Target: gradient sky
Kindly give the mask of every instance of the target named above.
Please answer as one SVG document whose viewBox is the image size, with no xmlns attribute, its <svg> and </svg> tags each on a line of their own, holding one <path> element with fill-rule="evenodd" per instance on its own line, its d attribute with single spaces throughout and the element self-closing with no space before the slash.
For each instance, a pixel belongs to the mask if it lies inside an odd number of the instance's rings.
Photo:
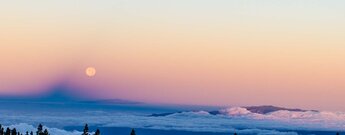
<svg viewBox="0 0 345 135">
<path fill-rule="evenodd" d="M 85 0 L 73 1 L 69 0 L 49 1 L 44 0 L 30 1 L 0 1 L 0 95 L 33 95 L 48 92 L 57 85 L 66 85 L 74 92 L 92 98 L 116 98 L 158 103 L 216 105 L 255 105 L 270 104 L 291 107 L 301 107 L 311 109 L 338 110 L 344 111 L 345 93 L 345 1 L 341 0 L 197 0 L 107 0 L 99 1 Z M 87 77 L 84 72 L 89 65 L 98 69 L 95 77 Z"/>
</svg>

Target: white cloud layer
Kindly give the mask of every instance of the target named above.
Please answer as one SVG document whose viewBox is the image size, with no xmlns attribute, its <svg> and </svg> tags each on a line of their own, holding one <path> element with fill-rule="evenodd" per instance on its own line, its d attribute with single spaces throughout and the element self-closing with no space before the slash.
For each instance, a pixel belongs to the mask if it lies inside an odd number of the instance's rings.
<svg viewBox="0 0 345 135">
<path fill-rule="evenodd" d="M 205 111 L 190 112 L 176 113 L 171 115 L 159 117 L 152 117 L 142 114 L 135 114 L 111 111 L 99 111 L 71 112 L 52 112 L 41 114 L 43 113 L 10 113 L 6 111 L 0 111 L 0 118 L 5 125 L 12 125 L 9 127 L 16 127 L 19 131 L 24 132 L 28 130 L 36 130 L 33 125 L 40 123 L 55 128 L 48 128 L 52 135 L 80 135 L 81 133 L 77 131 L 70 132 L 60 129 L 64 126 L 82 126 L 86 123 L 99 126 L 108 127 L 122 127 L 143 128 L 152 129 L 175 130 L 195 131 L 218 132 L 231 132 L 235 131 L 239 133 L 246 134 L 271 135 L 297 135 L 297 132 L 289 132 L 286 130 L 318 130 L 316 131 L 325 130 L 325 131 L 332 130 L 337 131 L 345 128 L 345 114 L 340 112 L 318 112 L 310 111 L 302 112 L 278 111 L 266 114 L 262 114 L 252 113 L 245 108 L 237 107 L 230 108 L 219 110 L 223 115 L 212 115 Z"/>
</svg>

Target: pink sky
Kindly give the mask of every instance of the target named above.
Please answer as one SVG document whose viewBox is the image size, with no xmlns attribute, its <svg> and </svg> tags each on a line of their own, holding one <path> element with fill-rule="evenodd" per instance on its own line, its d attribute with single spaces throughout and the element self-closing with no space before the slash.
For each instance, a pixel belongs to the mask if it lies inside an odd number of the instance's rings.
<svg viewBox="0 0 345 135">
<path fill-rule="evenodd" d="M 344 105 L 340 104 L 345 102 L 345 60 L 345 37 L 345 17 L 343 6 L 345 1 L 303 1 L 291 0 L 244 1 L 240 0 L 230 1 L 153 1 L 106 1 L 98 2 L 85 0 L 73 2 L 66 0 L 52 2 L 46 1 L 23 2 L 11 1 L 0 5 L 0 68 L 0 95 L 23 95 L 38 94 L 49 90 L 56 85 L 64 82 L 71 87 L 78 93 L 88 96 L 104 98 L 117 98 L 156 103 L 215 105 L 255 105 L 270 104 L 291 107 L 301 107 L 309 109 L 341 110 L 345 111 Z M 86 76 L 84 71 L 89 66 L 93 66 L 98 70 L 96 76 L 91 78 Z"/>
</svg>

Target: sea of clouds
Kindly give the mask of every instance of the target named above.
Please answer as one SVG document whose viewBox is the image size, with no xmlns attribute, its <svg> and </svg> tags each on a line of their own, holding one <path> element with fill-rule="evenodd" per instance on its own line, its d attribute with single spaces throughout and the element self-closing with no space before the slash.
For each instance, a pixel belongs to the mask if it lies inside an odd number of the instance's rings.
<svg viewBox="0 0 345 135">
<path fill-rule="evenodd" d="M 24 123 L 20 123 L 18 124 L 11 125 L 7 126 L 4 126 L 5 129 L 8 127 L 12 129 L 15 128 L 16 128 L 17 132 L 19 132 L 23 134 L 25 134 L 27 132 L 33 131 L 35 135 L 35 132 L 37 128 L 31 125 Z M 52 135 L 81 135 L 82 133 L 83 132 L 77 131 L 68 131 L 56 128 L 43 127 L 45 128 L 43 129 L 47 129 L 50 133 Z"/>
<path fill-rule="evenodd" d="M 68 131 L 61 129 L 65 126 L 82 126 L 86 123 L 97 126 L 106 127 L 120 127 L 143 128 L 149 129 L 172 130 L 197 131 L 212 132 L 231 132 L 235 131 L 242 134 L 275 135 L 295 135 L 297 134 L 296 130 L 325 131 L 339 131 L 345 129 L 345 113 L 339 112 L 330 112 L 322 111 L 318 112 L 314 111 L 299 112 L 287 111 L 279 111 L 263 114 L 253 113 L 244 108 L 238 107 L 233 107 L 220 110 L 221 114 L 217 115 L 210 114 L 206 111 L 192 111 L 176 113 L 167 116 L 153 117 L 146 114 L 134 114 L 112 111 L 101 111 L 69 112 L 45 112 L 44 114 L 35 112 L 31 113 L 22 113 L 18 112 L 14 113 L 9 111 L 0 110 L 0 118 L 4 125 L 17 128 L 20 132 L 35 131 L 37 124 L 41 123 L 45 124 L 52 135 L 80 135 L 81 131 Z"/>
</svg>

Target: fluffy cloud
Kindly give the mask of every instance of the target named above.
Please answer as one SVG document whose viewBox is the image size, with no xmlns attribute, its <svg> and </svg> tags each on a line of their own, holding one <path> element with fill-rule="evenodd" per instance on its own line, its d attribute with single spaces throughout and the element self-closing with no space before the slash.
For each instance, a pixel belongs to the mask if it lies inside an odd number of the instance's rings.
<svg viewBox="0 0 345 135">
<path fill-rule="evenodd" d="M 287 132 L 290 130 L 340 130 L 345 128 L 345 114 L 340 112 L 318 112 L 308 111 L 304 112 L 278 111 L 266 114 L 262 114 L 252 113 L 244 108 L 238 107 L 233 107 L 220 110 L 222 114 L 218 115 L 212 115 L 205 111 L 200 111 L 176 113 L 170 115 L 159 117 L 150 117 L 145 114 L 135 114 L 116 111 L 90 111 L 68 112 L 47 112 L 43 114 L 35 112 L 27 113 L 11 113 L 0 111 L 0 119 L 7 125 L 11 125 L 11 127 L 16 127 L 19 131 L 23 132 L 37 129 L 30 125 L 37 125 L 38 123 L 42 123 L 47 126 L 52 135 L 58 135 L 62 134 L 67 135 L 75 135 L 81 133 L 77 131 L 67 131 L 60 129 L 64 126 L 82 126 L 86 123 L 99 126 L 108 127 L 126 127 L 151 129 L 172 130 L 198 131 L 215 132 L 231 132 L 235 131 L 239 133 L 246 134 L 271 135 L 296 135 L 296 132 Z"/>
</svg>

